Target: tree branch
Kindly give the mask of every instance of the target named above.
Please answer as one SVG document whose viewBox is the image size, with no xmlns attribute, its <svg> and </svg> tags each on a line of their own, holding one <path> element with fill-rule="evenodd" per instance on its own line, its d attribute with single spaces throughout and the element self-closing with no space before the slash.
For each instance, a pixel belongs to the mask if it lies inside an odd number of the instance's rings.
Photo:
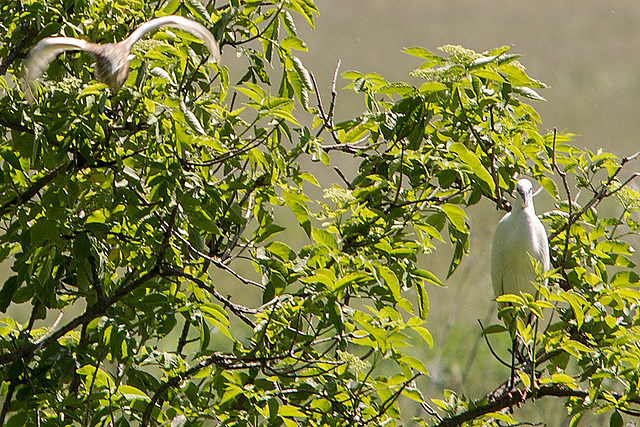
<svg viewBox="0 0 640 427">
<path fill-rule="evenodd" d="M 640 175 L 640 173 L 637 172 L 633 174 L 619 186 L 615 189 L 611 191 L 608 191 L 609 186 L 611 185 L 626 164 L 640 156 L 640 152 L 638 152 L 633 155 L 623 158 L 619 166 L 613 174 L 596 190 L 594 195 L 584 207 L 570 216 L 565 224 L 550 235 L 549 239 L 551 240 L 556 237 L 561 233 L 570 229 L 573 224 L 578 221 L 580 217 L 592 207 L 596 206 L 604 199 L 614 194 L 622 188 L 630 183 L 634 179 Z"/>
<path fill-rule="evenodd" d="M 33 343 L 17 349 L 13 352 L 0 355 L 0 367 L 23 358 L 27 358 L 41 349 L 47 347 L 80 325 L 87 323 L 105 313 L 107 309 L 119 301 L 125 296 L 137 288 L 159 276 L 159 270 L 156 266 L 154 269 L 144 274 L 136 280 L 130 281 L 120 288 L 114 295 L 86 308 L 85 312 L 72 320 L 66 324 L 59 330 L 50 334 L 46 339 L 37 344 Z"/>
<path fill-rule="evenodd" d="M 556 160 L 556 151 L 557 129 L 554 128 L 553 135 L 552 158 L 552 164 L 557 173 L 561 178 L 567 196 L 567 200 L 569 212 L 569 218 L 571 218 L 573 214 L 573 201 L 567 180 L 565 172 L 558 167 Z M 564 247 L 562 254 L 562 259 L 560 265 L 560 271 L 565 283 L 560 286 L 566 291 L 570 289 L 569 279 L 565 269 L 566 262 L 568 254 L 568 250 L 570 237 L 571 234 L 567 231 L 565 236 Z"/>
<path fill-rule="evenodd" d="M 580 389 L 572 389 L 560 384 L 543 385 L 537 389 L 535 393 L 506 393 L 496 400 L 483 405 L 478 406 L 461 413 L 444 418 L 440 423 L 436 424 L 437 427 L 450 427 L 459 426 L 465 422 L 473 420 L 490 413 L 500 411 L 510 407 L 521 405 L 528 400 L 532 400 L 543 397 L 575 397 L 584 399 L 589 396 L 589 391 Z M 636 397 L 624 396 L 629 403 L 640 404 L 640 397 Z M 616 399 L 622 398 L 624 395 L 609 392 Z"/>
<path fill-rule="evenodd" d="M 56 168 L 50 171 L 29 186 L 26 191 L 21 194 L 14 197 L 0 206 L 0 217 L 2 217 L 14 207 L 21 205 L 28 201 L 46 185 L 56 178 L 63 169 L 71 167 L 71 163 L 67 164 L 62 164 Z"/>
</svg>

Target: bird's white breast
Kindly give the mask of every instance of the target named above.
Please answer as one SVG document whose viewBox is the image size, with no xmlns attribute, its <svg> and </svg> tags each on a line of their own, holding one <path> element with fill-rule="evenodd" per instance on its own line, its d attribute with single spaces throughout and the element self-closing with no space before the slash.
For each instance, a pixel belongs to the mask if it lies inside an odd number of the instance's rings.
<svg viewBox="0 0 640 427">
<path fill-rule="evenodd" d="M 518 295 L 521 291 L 536 295 L 536 289 L 532 282 L 536 280 L 536 273 L 531 261 L 531 257 L 542 263 L 543 272 L 548 269 L 548 258 L 546 246 L 546 234 L 544 227 L 536 216 L 532 209 L 522 209 L 513 211 L 503 216 L 497 227 L 492 246 L 492 281 L 496 295 L 509 294 L 514 294 Z"/>
</svg>

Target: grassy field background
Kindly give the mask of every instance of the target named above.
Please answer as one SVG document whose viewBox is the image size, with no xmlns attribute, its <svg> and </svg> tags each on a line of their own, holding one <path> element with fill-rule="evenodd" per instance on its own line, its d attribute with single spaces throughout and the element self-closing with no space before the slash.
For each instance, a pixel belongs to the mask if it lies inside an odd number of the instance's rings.
<svg viewBox="0 0 640 427">
<path fill-rule="evenodd" d="M 533 104 L 543 118 L 543 128 L 565 130 L 576 134 L 575 145 L 595 150 L 601 147 L 620 156 L 629 155 L 639 150 L 640 62 L 640 2 L 621 1 L 571 0 L 550 1 L 476 0 L 451 1 L 439 0 L 319 0 L 320 15 L 313 31 L 302 23 L 297 26 L 310 51 L 300 55 L 308 68 L 313 71 L 327 100 L 332 76 L 338 59 L 342 60 L 341 71 L 354 70 L 379 73 L 390 81 L 420 82 L 407 74 L 420 65 L 420 60 L 402 53 L 404 47 L 420 46 L 433 51 L 445 44 L 458 44 L 480 52 L 505 45 L 512 45 L 512 52 L 522 54 L 521 61 L 530 75 L 551 86 L 540 92 L 548 101 Z M 428 321 L 436 343 L 432 351 L 416 342 L 415 355 L 428 363 L 431 377 L 422 379 L 418 385 L 428 398 L 442 398 L 442 388 L 449 388 L 476 399 L 507 377 L 508 371 L 492 358 L 485 344 L 479 341 L 479 329 L 476 319 L 482 319 L 485 325 L 496 321 L 489 271 L 489 247 L 495 225 L 502 214 L 487 205 L 479 205 L 469 211 L 472 230 L 471 253 L 448 281 L 446 289 L 429 288 L 431 307 Z M 569 421 L 561 402 L 542 399 L 517 410 L 530 422 L 548 426 L 567 426 Z M 346 91 L 338 91 L 337 120 L 350 118 L 362 110 L 362 99 Z M 444 278 L 450 254 L 444 246 L 438 256 L 425 258 L 425 266 Z M 584 417 L 581 426 L 609 425 L 607 415 Z M 537 212 L 552 209 L 554 200 L 544 194 L 536 198 Z M 502 355 L 506 355 L 507 342 L 496 341 L 495 346 Z M 338 88 L 347 83 L 338 79 Z M 414 415 L 423 416 L 416 407 Z"/>
</svg>

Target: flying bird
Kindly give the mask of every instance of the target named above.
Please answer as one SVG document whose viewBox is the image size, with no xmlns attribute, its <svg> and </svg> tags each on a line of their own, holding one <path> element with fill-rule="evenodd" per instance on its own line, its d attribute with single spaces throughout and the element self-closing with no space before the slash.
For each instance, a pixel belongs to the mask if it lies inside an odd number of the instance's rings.
<svg viewBox="0 0 640 427">
<path fill-rule="evenodd" d="M 40 77 L 49 64 L 59 54 L 65 51 L 81 50 L 88 52 L 95 57 L 95 74 L 97 79 L 105 84 L 116 93 L 121 88 L 128 78 L 131 47 L 146 34 L 161 27 L 167 26 L 177 28 L 190 33 L 204 41 L 214 62 L 220 62 L 220 50 L 217 42 L 209 30 L 199 23 L 181 16 L 171 15 L 153 19 L 141 25 L 125 39 L 117 43 L 96 44 L 79 39 L 68 37 L 51 37 L 45 38 L 38 42 L 30 52 L 26 61 L 26 77 L 28 85 L 25 92 L 25 96 L 29 102 L 33 103 L 33 86 L 36 79 Z"/>
</svg>

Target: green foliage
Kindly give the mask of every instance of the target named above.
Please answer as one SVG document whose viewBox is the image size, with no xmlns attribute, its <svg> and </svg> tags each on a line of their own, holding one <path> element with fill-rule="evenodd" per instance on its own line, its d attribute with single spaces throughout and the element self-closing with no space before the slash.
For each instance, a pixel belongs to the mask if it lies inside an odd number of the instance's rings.
<svg viewBox="0 0 640 427">
<path fill-rule="evenodd" d="M 13 270 L 0 289 L 0 361 L 4 401 L 0 421 L 9 425 L 236 425 L 400 425 L 400 399 L 421 402 L 429 413 L 420 425 L 493 425 L 514 420 L 503 410 L 532 397 L 562 396 L 576 426 L 585 411 L 612 411 L 610 425 L 622 425 L 621 413 L 636 413 L 640 363 L 637 276 L 631 244 L 639 229 L 640 194 L 628 186 L 621 169 L 632 159 L 572 147 L 569 135 L 539 132 L 540 118 L 530 103 L 545 85 L 531 78 L 507 47 L 481 53 L 446 45 L 442 56 L 417 47 L 405 51 L 424 62 L 412 74 L 419 83 L 387 82 L 382 76 L 351 71 L 342 74 L 350 89 L 364 96 L 363 114 L 335 123 L 335 92 L 329 105 L 323 105 L 312 74 L 293 52 L 307 49 L 295 25 L 313 25 L 317 10 L 312 1 L 206 3 L 170 0 L 165 2 L 28 2 L 2 5 L 0 123 L 3 127 L 0 154 L 1 257 Z M 430 287 L 444 284 L 430 269 L 429 254 L 449 244 L 453 250 L 447 275 L 452 275 L 471 246 L 467 208 L 485 199 L 505 210 L 517 175 L 532 176 L 556 201 L 555 209 L 541 215 L 550 230 L 554 271 L 548 274 L 550 289 L 541 288 L 542 302 L 525 295 L 503 297 L 519 322 L 518 336 L 538 348 L 537 356 L 521 361 L 519 380 L 532 388 L 527 395 L 497 389 L 476 401 L 448 390 L 433 410 L 414 384 L 417 377 L 428 373 L 424 363 L 406 350 L 418 340 L 434 345 L 427 323 Z M 207 25 L 223 47 L 222 64 L 206 65 L 204 46 L 184 32 L 161 30 L 135 46 L 129 79 L 117 95 L 95 82 L 87 54 L 66 53 L 50 65 L 34 106 L 27 105 L 20 90 L 23 56 L 41 37 L 63 35 L 103 42 L 119 41 L 144 20 L 163 14 L 182 14 Z M 551 308 L 557 314 L 547 329 L 534 329 L 524 319 L 532 313 L 541 318 Z M 352 176 L 335 166 L 337 151 L 359 165 Z M 241 73 L 225 66 L 225 57 L 236 54 L 247 62 Z M 606 199 L 613 216 L 602 215 L 595 208 Z M 312 171 L 302 167 L 309 158 L 316 163 Z M 322 201 L 312 196 L 315 187 L 322 189 Z M 506 331 L 494 324 L 485 333 Z"/>
</svg>

